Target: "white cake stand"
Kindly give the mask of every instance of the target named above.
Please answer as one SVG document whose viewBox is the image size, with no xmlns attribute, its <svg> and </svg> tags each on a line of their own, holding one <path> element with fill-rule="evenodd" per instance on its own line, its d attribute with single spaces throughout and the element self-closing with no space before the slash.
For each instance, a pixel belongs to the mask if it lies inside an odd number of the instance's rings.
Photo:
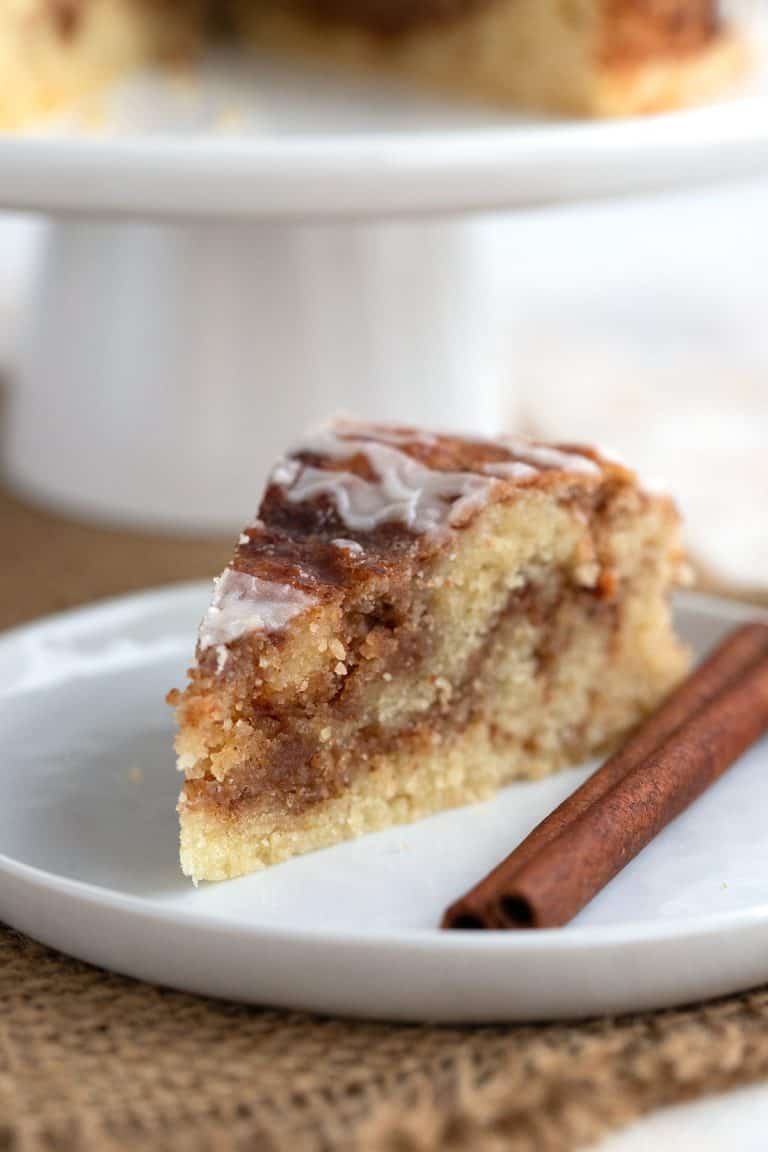
<svg viewBox="0 0 768 1152">
<path fill-rule="evenodd" d="M 192 82 L 146 75 L 110 97 L 96 132 L 90 126 L 93 107 L 30 137 L 0 137 L 0 207 L 44 212 L 53 218 L 22 347 L 20 380 L 12 395 L 5 465 L 14 484 L 38 498 L 96 517 L 192 530 L 232 528 L 252 515 L 266 465 L 299 429 L 336 411 L 492 432 L 509 413 L 506 396 L 511 362 L 503 318 L 525 301 L 504 299 L 503 268 L 514 255 L 500 230 L 481 223 L 479 214 L 655 191 L 753 175 L 768 169 L 768 84 L 764 74 L 732 98 L 704 109 L 641 120 L 587 124 L 471 112 L 374 88 L 325 81 L 251 63 L 213 58 Z"/>
</svg>

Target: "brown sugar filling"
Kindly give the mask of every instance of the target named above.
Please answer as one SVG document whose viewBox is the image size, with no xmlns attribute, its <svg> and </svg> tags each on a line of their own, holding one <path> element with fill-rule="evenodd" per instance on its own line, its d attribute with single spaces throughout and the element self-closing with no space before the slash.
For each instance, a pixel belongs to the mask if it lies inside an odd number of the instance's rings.
<svg viewBox="0 0 768 1152">
<path fill-rule="evenodd" d="M 181 804 L 185 807 L 206 807 L 234 818 L 250 807 L 299 813 L 339 795 L 377 756 L 431 747 L 435 739 L 463 731 L 482 716 L 487 690 L 486 680 L 506 634 L 522 621 L 541 629 L 534 654 L 537 676 L 550 682 L 563 641 L 560 632 L 561 609 L 566 602 L 574 603 L 597 624 L 601 622 L 609 644 L 620 623 L 620 603 L 603 582 L 595 590 L 578 587 L 560 573 L 541 583 L 532 582 L 511 594 L 465 665 L 459 682 L 453 685 L 446 701 L 436 701 L 428 712 L 393 729 L 376 724 L 361 727 L 343 747 L 333 744 L 334 715 L 340 719 L 350 710 L 349 700 L 387 670 L 392 676 L 406 664 L 411 668 L 429 659 L 429 640 L 422 634 L 419 651 L 413 634 L 405 634 L 390 655 L 385 668 L 368 671 L 364 663 L 358 664 L 339 699 L 330 705 L 322 719 L 308 715 L 270 717 L 262 713 L 251 718 L 255 726 L 269 737 L 269 747 L 259 762 L 243 763 L 221 781 L 209 775 L 186 783 Z M 320 734 L 330 726 L 331 736 L 324 744 Z M 579 733 L 573 733 L 574 744 L 578 747 Z"/>
</svg>

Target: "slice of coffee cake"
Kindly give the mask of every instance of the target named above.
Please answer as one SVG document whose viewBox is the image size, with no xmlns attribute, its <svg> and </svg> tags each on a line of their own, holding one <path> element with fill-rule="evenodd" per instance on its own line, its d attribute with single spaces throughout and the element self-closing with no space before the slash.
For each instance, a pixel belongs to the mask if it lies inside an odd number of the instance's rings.
<svg viewBox="0 0 768 1152">
<path fill-rule="evenodd" d="M 168 698 L 177 709 L 179 766 L 187 776 L 180 800 L 182 868 L 196 880 L 222 880 L 357 835 L 491 796 L 497 787 L 516 778 L 538 777 L 609 747 L 655 705 L 686 671 L 688 657 L 672 632 L 667 596 L 681 568 L 677 513 L 669 499 L 642 491 L 633 473 L 587 448 L 547 446 L 520 440 L 479 441 L 397 428 L 341 423 L 308 440 L 275 467 L 256 522 L 243 533 L 233 561 L 216 583 L 214 599 L 202 623 L 189 686 Z"/>
</svg>

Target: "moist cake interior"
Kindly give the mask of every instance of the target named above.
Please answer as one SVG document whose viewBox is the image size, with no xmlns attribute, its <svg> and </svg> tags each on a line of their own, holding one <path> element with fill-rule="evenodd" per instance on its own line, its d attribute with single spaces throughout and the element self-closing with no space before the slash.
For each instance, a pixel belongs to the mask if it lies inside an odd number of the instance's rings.
<svg viewBox="0 0 768 1152">
<path fill-rule="evenodd" d="M 275 467 L 256 523 L 246 529 L 200 629 L 197 660 L 187 690 L 170 694 L 179 719 L 178 754 L 186 779 L 180 802 L 183 869 L 195 879 L 223 879 L 359 834 L 486 798 L 508 780 L 537 777 L 607 749 L 655 705 L 686 671 L 688 655 L 672 633 L 668 595 L 681 570 L 678 517 L 670 500 L 642 491 L 631 472 L 585 448 L 553 448 L 518 440 L 476 441 L 399 429 L 343 424 L 312 439 Z"/>
</svg>

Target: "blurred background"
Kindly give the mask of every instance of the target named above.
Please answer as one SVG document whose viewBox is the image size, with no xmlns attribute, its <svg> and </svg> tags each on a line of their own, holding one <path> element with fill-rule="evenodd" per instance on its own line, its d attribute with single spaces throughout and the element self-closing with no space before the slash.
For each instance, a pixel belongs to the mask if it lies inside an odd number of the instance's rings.
<svg viewBox="0 0 768 1152">
<path fill-rule="evenodd" d="M 561 209 L 482 217 L 456 225 L 488 277 L 482 292 L 474 269 L 475 339 L 491 343 L 504 368 L 499 420 L 503 427 L 542 436 L 598 442 L 638 468 L 649 481 L 672 490 L 684 511 L 690 548 L 706 584 L 759 596 L 768 586 L 768 527 L 764 513 L 768 490 L 768 279 L 767 179 L 692 192 Z M 25 543 L 42 530 L 61 533 L 75 568 L 81 569 L 76 553 L 92 540 L 94 569 L 84 594 L 130 586 L 134 553 L 141 554 L 141 584 L 210 574 L 226 553 L 240 505 L 225 522 L 200 531 L 180 518 L 181 535 L 169 530 L 168 518 L 142 532 L 141 517 L 117 517 L 103 552 L 99 531 L 86 523 L 70 534 L 79 509 L 68 504 L 63 518 L 11 495 L 6 480 L 2 508 L 9 563 L 24 566 Z M 19 352 L 46 242 L 46 224 L 30 217 L 0 216 L 0 367 L 6 411 L 24 382 L 19 377 Z M 261 390 L 264 422 L 278 418 L 282 403 L 299 434 L 302 408 L 289 405 L 256 349 L 252 389 Z M 258 461 L 249 460 L 243 468 L 242 516 L 252 513 L 261 480 Z M 184 470 L 205 447 L 192 434 L 186 460 L 168 460 L 169 484 L 181 481 L 179 500 L 184 501 Z M 141 459 L 134 474 L 102 472 L 100 494 L 143 483 Z M 464 384 L 478 410 L 491 403 L 482 391 L 496 386 L 481 373 Z M 418 310 L 421 283 L 403 280 L 398 308 Z M 89 340 L 88 316 L 81 316 L 70 333 L 74 341 Z M 429 376 L 429 342 L 422 333 L 414 357 L 424 356 L 424 382 Z M 360 381 L 360 409 L 367 412 L 375 382 Z M 52 608 L 68 600 L 64 587 L 45 589 Z M 25 615 L 23 603 L 8 608 L 7 619 Z M 399 225 L 392 242 L 402 243 L 409 226 Z M 95 515 L 101 527 L 110 528 L 108 512 Z M 388 291 L 383 280 L 373 280 L 370 290 Z M 387 225 L 381 225 L 381 245 L 387 250 Z M 443 412 L 437 399 L 434 422 L 441 423 Z M 22 581 L 49 579 L 44 571 Z M 322 387 L 311 418 L 323 404 Z M 100 429 L 93 427 L 95 453 Z M 328 408 L 339 406 L 334 392 Z M 409 375 L 408 387 L 421 387 Z"/>
<path fill-rule="evenodd" d="M 0 521 L 9 594 L 0 611 L 0 625 L 101 595 L 172 580 L 210 576 L 221 565 L 240 526 L 254 516 L 269 462 L 307 426 L 339 413 L 490 433 L 504 431 L 597 444 L 637 469 L 647 483 L 671 490 L 684 514 L 688 543 L 702 586 L 759 599 L 768 597 L 768 322 L 768 174 L 740 180 L 708 151 L 704 167 L 720 181 L 705 186 L 697 179 L 707 141 L 753 140 L 755 161 L 739 171 L 761 172 L 768 71 L 759 55 L 743 90 L 700 112 L 647 120 L 637 136 L 631 120 L 598 127 L 593 153 L 567 122 L 544 177 L 551 189 L 578 187 L 579 154 L 610 190 L 687 183 L 689 170 L 679 157 L 692 156 L 690 190 L 504 213 L 472 212 L 477 181 L 499 174 L 491 163 L 468 178 L 463 215 L 425 214 L 439 190 L 440 148 L 452 139 L 465 167 L 478 126 L 494 147 L 498 128 L 524 143 L 542 124 L 375 88 L 368 80 L 340 83 L 300 70 L 287 73 L 211 53 L 188 76 L 158 69 L 111 90 L 93 124 L 88 103 L 80 117 L 41 130 L 52 190 L 43 186 L 25 201 L 48 206 L 57 180 L 76 191 L 76 215 L 0 215 Z M 66 142 L 71 129 L 99 154 L 100 136 L 132 136 L 163 151 L 164 133 L 181 133 L 190 155 L 237 134 L 276 155 L 283 141 L 302 136 L 317 157 L 325 139 L 374 142 L 390 169 L 405 165 L 392 139 L 423 140 L 426 160 L 420 213 L 408 218 L 362 220 L 344 205 L 344 180 L 312 161 L 340 205 L 336 224 L 313 221 L 314 189 L 292 189 L 308 210 L 297 221 L 242 217 L 229 197 L 199 220 L 98 216 Z M 765 2 L 742 0 L 729 6 L 760 43 Z M 165 196 L 189 190 L 168 157 Z M 141 206 L 144 172 L 134 164 L 132 194 Z M 653 142 L 636 165 L 626 140 Z"/>
</svg>

